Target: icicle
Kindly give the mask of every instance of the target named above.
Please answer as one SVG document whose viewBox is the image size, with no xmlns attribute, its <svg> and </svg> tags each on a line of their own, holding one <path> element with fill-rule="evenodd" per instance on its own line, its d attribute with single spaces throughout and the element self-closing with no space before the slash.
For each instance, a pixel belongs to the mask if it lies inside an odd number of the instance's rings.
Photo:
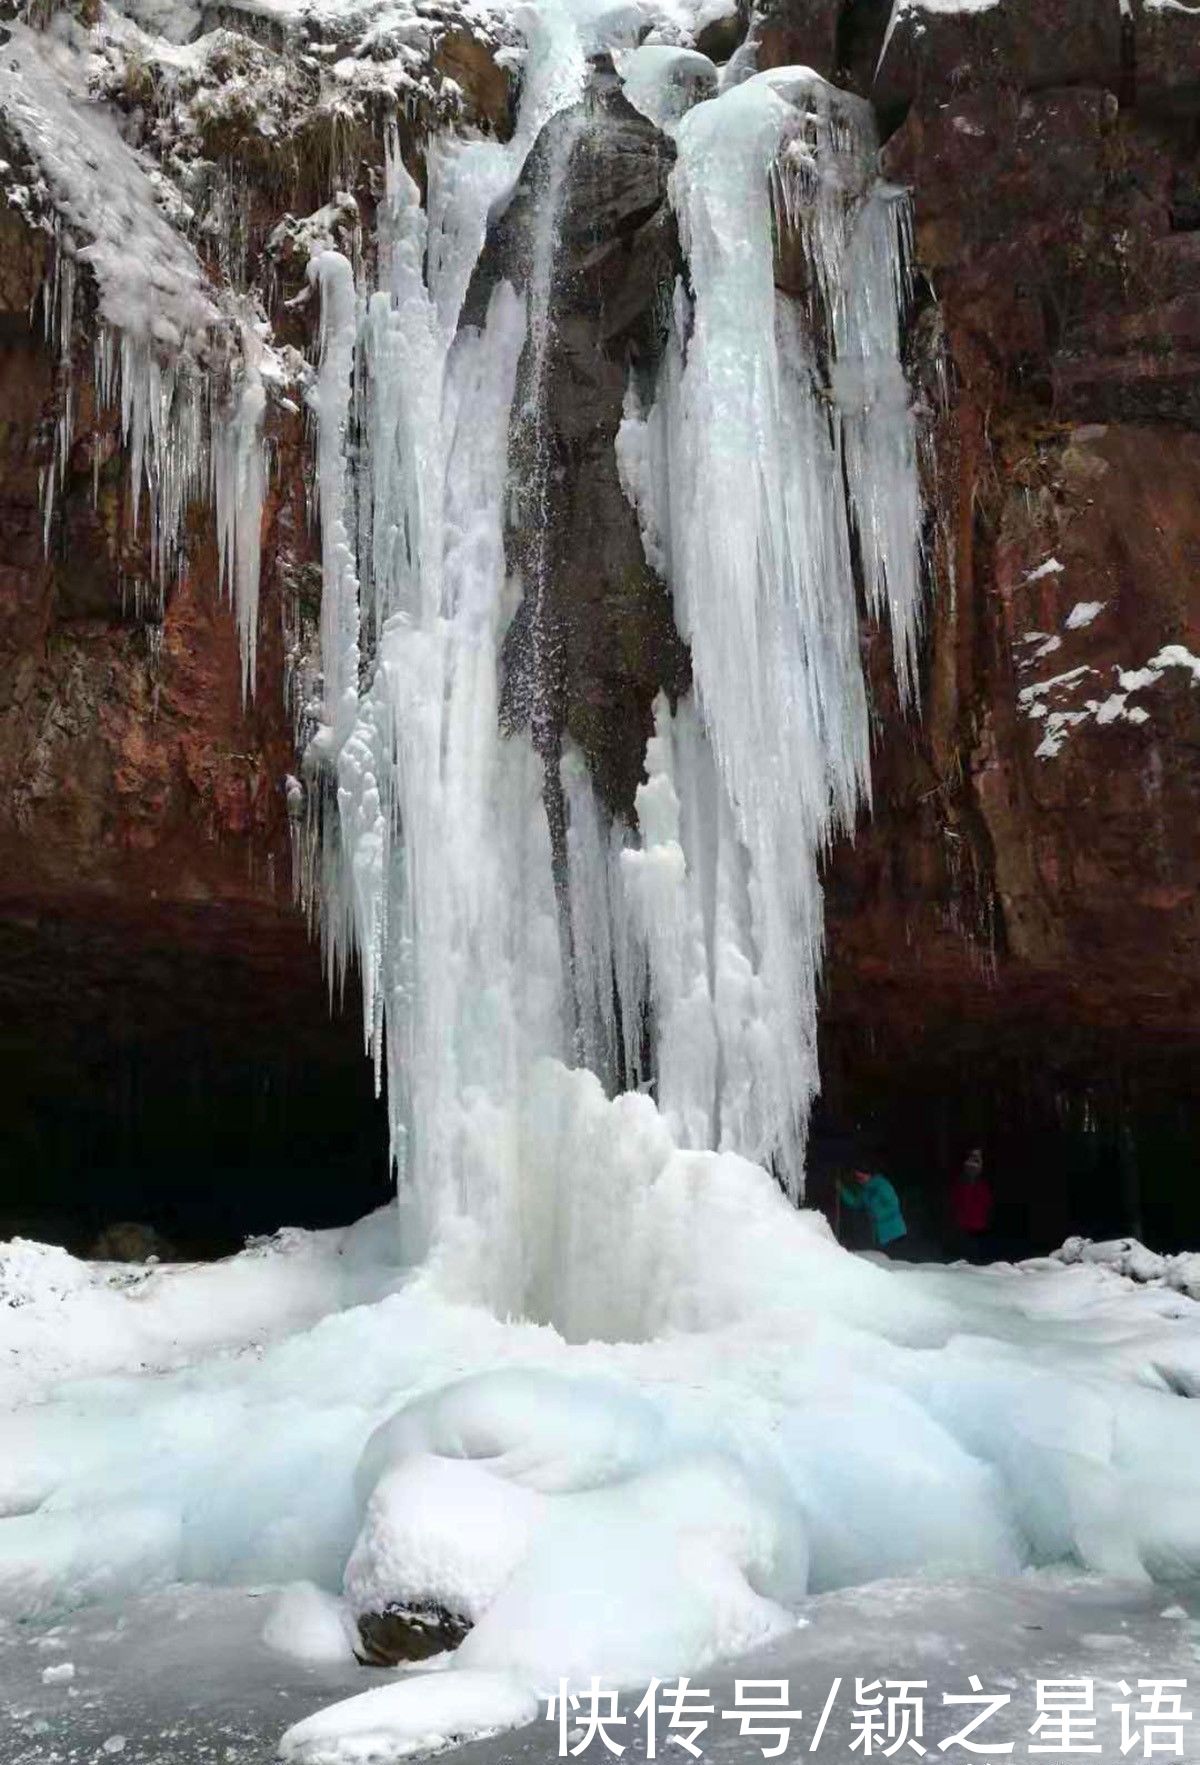
<svg viewBox="0 0 1200 1765">
<path fill-rule="evenodd" d="M 0 91 L 0 120 L 38 169 L 54 231 L 53 268 L 44 296 L 47 337 L 55 347 L 61 384 L 53 462 L 42 473 L 44 540 L 49 545 L 55 502 L 64 484 L 75 420 L 72 342 L 79 265 L 94 280 L 98 317 L 93 348 L 98 409 L 119 411 L 121 438 L 129 457 L 131 523 L 136 531 L 146 499 L 151 576 L 161 592 L 183 559 L 185 521 L 190 503 L 217 487 L 220 510 L 222 566 L 235 599 L 247 685 L 253 678 L 258 574 L 256 512 L 262 513 L 264 469 L 257 433 L 263 406 L 258 343 L 234 301 L 214 299 L 195 250 L 161 209 L 157 177 L 120 135 L 109 116 L 89 100 L 85 57 L 65 56 L 53 38 L 14 20 L 5 47 L 5 76 Z M 221 362 L 236 360 L 239 338 L 244 362 L 238 408 L 228 421 L 215 412 L 223 390 Z M 93 489 L 98 492 L 98 457 L 93 453 Z"/>
<path fill-rule="evenodd" d="M 644 944 L 631 920 L 620 866 L 632 836 L 619 822 L 606 826 L 583 757 L 569 749 L 560 765 L 566 807 L 572 975 L 576 1035 L 575 1058 L 599 1076 L 609 1093 L 636 1088 L 642 1079 L 642 1028 L 646 1005 L 647 970 Z"/>
<path fill-rule="evenodd" d="M 859 648 L 851 522 L 857 526 L 869 605 L 890 608 L 899 679 L 909 691 L 919 605 L 918 513 L 913 424 L 900 365 L 898 303 L 905 275 L 898 198 L 874 183 L 874 135 L 868 108 L 800 68 L 758 75 L 689 110 L 674 131 L 679 154 L 670 186 L 688 259 L 694 306 L 681 293 L 653 408 L 643 416 L 630 405 L 617 444 L 623 481 L 638 507 L 647 549 L 672 584 L 678 624 L 691 645 L 697 696 L 733 831 L 748 866 L 736 937 L 707 937 L 708 952 L 739 952 L 727 994 L 755 1016 L 759 1032 L 738 1042 L 735 1104 L 714 1064 L 734 1017 L 708 1034 L 694 955 L 670 943 L 666 910 L 646 911 L 661 1070 L 689 1012 L 696 1070 L 674 1105 L 689 1136 L 700 1132 L 711 1078 L 710 1133 L 762 1159 L 774 1154 L 791 1192 L 800 1192 L 808 1108 L 817 1090 L 816 989 L 824 936 L 818 860 L 869 793 L 869 724 Z M 694 923 L 689 862 L 653 794 L 667 806 L 670 768 L 663 759 L 638 805 L 648 849 L 674 877 L 675 913 Z M 804 301 L 776 294 L 775 259 L 779 238 L 799 248 L 809 283 Z M 711 975 L 707 1005 L 721 1017 Z"/>
<path fill-rule="evenodd" d="M 352 267 L 342 254 L 332 250 L 319 253 L 309 263 L 309 279 L 321 290 L 321 362 L 316 383 L 307 399 L 317 418 L 319 495 L 324 583 L 321 614 L 321 654 L 324 679 L 322 726 L 313 744 L 322 757 L 335 758 L 353 728 L 357 714 L 359 631 L 359 588 L 346 512 L 346 443 L 358 318 Z"/>
<path fill-rule="evenodd" d="M 45 333 L 56 354 L 58 406 L 52 462 L 40 472 L 39 487 L 42 505 L 43 547 L 48 553 L 56 499 L 63 489 L 74 431 L 75 397 L 73 350 L 76 268 L 73 248 L 59 226 L 56 230 L 50 279 L 42 288 Z"/>
<path fill-rule="evenodd" d="M 266 399 L 257 357 L 256 339 L 244 331 L 242 379 L 229 411 L 215 420 L 211 454 L 212 487 L 216 518 L 221 588 L 233 600 L 242 664 L 242 700 L 253 696 L 256 673 L 258 614 L 261 561 L 261 526 L 268 479 L 262 428 Z"/>
</svg>

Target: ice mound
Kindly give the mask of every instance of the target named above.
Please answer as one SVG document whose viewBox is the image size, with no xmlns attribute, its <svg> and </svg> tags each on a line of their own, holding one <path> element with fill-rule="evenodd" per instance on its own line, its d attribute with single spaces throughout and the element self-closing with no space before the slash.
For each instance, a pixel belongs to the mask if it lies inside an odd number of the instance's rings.
<svg viewBox="0 0 1200 1765">
<path fill-rule="evenodd" d="M 436 1455 L 443 1464 L 464 1460 L 484 1467 L 490 1475 L 531 1491 L 551 1493 L 598 1487 L 625 1477 L 655 1459 L 661 1435 L 661 1420 L 653 1405 L 637 1393 L 609 1381 L 573 1379 L 554 1372 L 509 1368 L 459 1381 L 411 1404 L 372 1433 L 357 1470 L 356 1485 L 364 1504 L 386 1472 L 420 1454 Z"/>
<path fill-rule="evenodd" d="M 262 1632 L 262 1640 L 275 1652 L 309 1663 L 343 1663 L 353 1659 L 355 1640 L 354 1626 L 343 1602 L 309 1582 L 297 1582 L 283 1589 L 273 1607 Z"/>
<path fill-rule="evenodd" d="M 355 1615 L 404 1602 L 455 1611 L 470 1628 L 443 1670 L 393 1686 L 291 1733 L 284 1756 L 313 1765 L 367 1758 L 385 1734 L 389 1758 L 522 1719 L 559 1677 L 630 1684 L 690 1671 L 769 1641 L 802 1621 L 810 1594 L 896 1574 L 997 1575 L 1051 1562 L 1173 1583 L 1200 1572 L 1200 1408 L 1177 1395 L 1185 1370 L 1200 1361 L 1200 1306 L 1087 1265 L 989 1269 L 879 1266 L 841 1250 L 819 1217 L 793 1210 L 765 1173 L 730 1155 L 678 1152 L 641 1121 L 645 1099 L 604 1100 L 593 1078 L 543 1075 L 556 1095 L 560 1221 L 592 1221 L 573 1254 L 586 1292 L 592 1242 L 601 1276 L 588 1299 L 602 1321 L 637 1320 L 643 1335 L 573 1341 L 544 1322 L 496 1315 L 467 1284 L 477 1259 L 445 1253 L 413 1271 L 394 1264 L 383 1219 L 356 1233 L 283 1239 L 206 1269 L 163 1268 L 131 1288 L 79 1288 L 71 1267 L 20 1252 L 26 1303 L 0 1311 L 0 1351 L 58 1326 L 56 1385 L 37 1378 L 5 1429 L 0 1611 L 27 1618 L 179 1581 L 315 1583 L 288 1595 L 268 1620 L 275 1646 L 315 1655 L 344 1647 L 336 1589 Z M 253 1328 L 270 1303 L 291 1325 L 236 1348 L 212 1323 L 234 1301 Z M 130 1370 L 94 1373 L 96 1298 Z M 596 1190 L 597 1171 L 629 1164 L 628 1190 Z M 603 1278 L 616 1280 L 624 1242 L 628 1287 L 604 1312 Z M 137 1372 L 143 1345 L 171 1342 L 153 1377 Z M 588 1130 L 582 1144 L 558 1139 L 572 1121 Z M 583 1151 L 608 1145 L 609 1168 Z"/>
<path fill-rule="evenodd" d="M 931 1345 L 944 1342 L 956 1329 L 955 1313 L 917 1287 L 898 1285 L 886 1270 L 844 1256 L 822 1214 L 795 1211 L 765 1169 L 736 1154 L 681 1150 L 651 1098 L 630 1092 L 609 1099 L 594 1075 L 545 1058 L 535 1064 L 507 1128 L 521 1149 L 521 1191 L 479 1222 L 457 1219 L 436 1250 L 429 1272 L 441 1294 L 549 1324 L 569 1341 L 648 1341 L 670 1332 L 715 1330 L 780 1307 L 832 1314 L 900 1343 Z"/>
<path fill-rule="evenodd" d="M 1181 1294 L 1136 1286 L 1087 1265 L 979 1270 L 874 1265 L 839 1248 L 821 1217 L 792 1209 L 765 1173 L 731 1155 L 671 1151 L 641 1122 L 647 1099 L 605 1100 L 592 1077 L 559 1070 L 558 1131 L 583 1123 L 584 1141 L 555 1140 L 562 1221 L 584 1222 L 573 1261 L 598 1323 L 637 1322 L 638 1334 L 577 1340 L 530 1318 L 496 1316 L 466 1284 L 476 1259 L 446 1255 L 412 1271 L 395 1264 L 386 1215 L 355 1233 L 282 1240 L 208 1268 L 161 1268 L 130 1288 L 78 1284 L 78 1265 L 18 1252 L 26 1302 L 0 1310 L 3 1361 L 30 1357 L 28 1402 L 6 1418 L 0 1518 L 0 1610 L 26 1616 L 176 1580 L 314 1582 L 332 1593 L 344 1583 L 357 1612 L 394 1598 L 437 1598 L 473 1622 L 462 1663 L 538 1673 L 567 1658 L 660 1671 L 767 1629 L 800 1610 L 806 1591 L 915 1571 L 994 1573 L 1052 1561 L 1173 1581 L 1200 1570 L 1200 1408 L 1177 1395 L 1200 1375 L 1200 1308 Z M 596 1182 L 626 1160 L 628 1194 Z M 617 1282 L 623 1244 L 627 1285 L 604 1305 L 604 1282 Z M 53 1338 L 53 1369 L 32 1351 Z M 569 1595 L 589 1577 L 593 1598 Z"/>
<path fill-rule="evenodd" d="M 381 1613 L 394 1606 L 420 1611 L 436 1608 L 474 1623 L 525 1556 L 545 1505 L 539 1496 L 468 1460 L 417 1454 L 404 1459 L 382 1477 L 369 1502 L 365 1521 L 346 1568 L 345 1595 L 356 1614 Z"/>
<path fill-rule="evenodd" d="M 1080 1264 L 1108 1269 L 1135 1282 L 1162 1286 L 1185 1294 L 1192 1299 L 1200 1299 L 1200 1252 L 1164 1255 L 1151 1251 L 1136 1239 L 1128 1238 L 1099 1242 L 1073 1235 L 1053 1254 L 1053 1259 L 1065 1265 Z"/>
<path fill-rule="evenodd" d="M 564 1670 L 630 1679 L 750 1647 L 788 1626 L 807 1581 L 807 1538 L 795 1494 L 770 1463 L 744 1463 L 685 1428 L 672 1428 L 637 1391 L 610 1381 L 566 1379 L 557 1374 L 499 1371 L 463 1381 L 407 1409 L 374 1435 L 363 1458 L 370 1471 L 384 1463 L 346 1572 L 346 1595 L 357 1613 L 438 1606 L 473 1622 L 459 1658 L 477 1667 L 504 1667 L 547 1682 Z"/>
</svg>

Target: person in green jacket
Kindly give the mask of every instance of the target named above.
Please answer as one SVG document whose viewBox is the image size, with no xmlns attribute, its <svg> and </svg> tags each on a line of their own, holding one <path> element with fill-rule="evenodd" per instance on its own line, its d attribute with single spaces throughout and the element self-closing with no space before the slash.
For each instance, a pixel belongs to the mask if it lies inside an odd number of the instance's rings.
<svg viewBox="0 0 1200 1765">
<path fill-rule="evenodd" d="M 891 1257 L 904 1255 L 907 1242 L 907 1228 L 895 1187 L 882 1174 L 853 1170 L 849 1184 L 839 1182 L 839 1191 L 844 1204 L 853 1210 L 865 1210 L 869 1220 L 874 1247 Z"/>
</svg>

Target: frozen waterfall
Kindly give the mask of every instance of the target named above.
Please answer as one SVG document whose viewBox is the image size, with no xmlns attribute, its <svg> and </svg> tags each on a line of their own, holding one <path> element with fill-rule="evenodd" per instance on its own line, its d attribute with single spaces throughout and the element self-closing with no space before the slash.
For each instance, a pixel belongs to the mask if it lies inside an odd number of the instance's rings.
<svg viewBox="0 0 1200 1765">
<path fill-rule="evenodd" d="M 61 1615 L 94 1600 L 142 1679 L 138 1638 L 182 1582 L 282 1591 L 255 1622 L 305 1659 L 306 1694 L 368 1683 L 349 1650 L 383 1619 L 460 1645 L 288 1730 L 279 1756 L 298 1765 L 396 1757 L 529 1720 L 561 1680 L 639 1689 L 728 1660 L 776 1675 L 792 1646 L 850 1683 L 869 1666 L 859 1627 L 829 1631 L 823 1594 L 858 1584 L 891 1615 L 885 1670 L 914 1681 L 912 1585 L 952 1576 L 932 1652 L 956 1702 L 1001 1630 L 1015 1635 L 1063 1565 L 1053 1609 L 1089 1613 L 1078 1572 L 1197 1585 L 1200 1313 L 1193 1299 L 1090 1265 L 911 1266 L 844 1251 L 821 1213 L 796 1208 L 816 1063 L 822 855 L 869 798 L 870 704 L 860 656 L 863 620 L 887 624 L 901 697 L 912 694 L 921 597 L 916 440 L 901 358 L 908 224 L 904 198 L 878 181 L 868 107 L 798 67 L 748 76 L 742 51 L 724 71 L 666 39 L 635 47 L 651 1 L 541 0 L 519 13 L 528 41 L 513 139 L 437 137 L 427 147 L 425 200 L 391 135 L 372 251 L 316 251 L 308 270 L 321 318 L 320 357 L 306 383 L 315 448 L 323 575 L 319 674 L 305 666 L 303 781 L 288 781 L 289 810 L 305 831 L 332 980 L 361 971 L 365 1038 L 388 1094 L 399 1201 L 343 1231 L 282 1233 L 219 1263 L 128 1270 L 20 1241 L 0 1248 L 0 1395 L 10 1403 L 0 1464 L 0 1629 L 62 1648 Z M 554 370 L 568 341 L 573 182 L 599 113 L 590 59 L 609 53 L 629 101 L 674 143 L 670 191 L 682 251 L 664 245 L 658 345 L 609 376 L 614 500 L 668 593 L 693 666 L 689 695 L 659 693 L 635 799 L 615 817 L 564 727 L 553 672 L 558 558 Z M 183 379 L 153 378 L 141 333 L 118 359 L 111 311 L 102 338 L 135 464 L 167 542 L 207 443 L 225 577 L 252 642 L 269 350 L 247 333 L 217 430 Z M 1133 1674 L 1140 1664 L 1098 1634 L 1067 1651 L 1056 1626 L 1035 1671 Z M 81 1659 L 79 1713 L 100 1707 L 98 1657 Z M 249 1653 L 247 1671 L 283 1717 L 272 1666 Z M 37 1658 L 37 1695 L 67 1704 L 56 1675 Z M 128 206 L 150 212 L 131 170 Z"/>
<path fill-rule="evenodd" d="M 685 729 L 675 740 L 686 788 L 705 797 L 682 849 L 690 876 L 709 870 L 707 1011 L 720 1077 L 714 1072 L 707 1138 L 695 1138 L 696 1102 L 678 1120 L 686 1144 L 712 1144 L 778 1163 L 792 1194 L 799 1193 L 808 1110 L 819 1087 L 814 1032 L 823 928 L 819 859 L 869 795 L 869 716 L 860 656 L 856 556 L 871 613 L 888 615 L 901 690 L 910 692 L 920 604 L 918 495 L 914 424 L 900 362 L 899 313 L 906 294 L 906 200 L 874 177 L 875 137 L 870 108 L 801 68 L 761 74 L 690 110 L 674 130 L 679 156 L 671 187 L 687 257 L 691 292 L 677 288 L 673 334 L 652 407 L 643 415 L 632 400 L 619 440 L 627 485 L 639 508 L 647 551 L 672 584 L 679 628 L 691 647 L 700 715 L 717 771 L 713 779 L 703 737 Z M 624 66 L 639 100 L 653 111 L 666 107 L 645 97 L 647 59 L 660 84 L 671 84 L 674 67 L 653 47 L 629 55 Z M 794 298 L 776 290 L 776 259 L 797 256 L 804 287 Z M 693 1055 L 660 1045 L 660 1064 L 695 1071 Z M 651 962 L 656 992 L 671 986 L 669 964 Z M 649 792 L 647 844 L 662 844 Z M 653 803 L 665 791 L 652 774 Z"/>
<path fill-rule="evenodd" d="M 586 55 L 609 46 L 638 106 L 674 118 L 683 107 L 654 97 L 674 73 L 672 53 L 613 43 L 611 14 L 597 25 L 552 7 L 540 16 L 514 142 L 438 143 L 432 158 L 428 220 L 393 142 L 379 226 L 377 286 L 354 288 L 349 262 L 326 251 L 311 269 L 323 299 L 323 353 L 315 390 L 324 564 L 323 701 L 307 760 L 312 800 L 323 803 L 325 935 L 335 973 L 353 950 L 362 974 L 366 1036 L 389 1089 L 393 1155 L 430 1245 L 456 1247 L 496 1308 L 558 1321 L 582 1183 L 578 1151 L 537 1117 L 568 1080 L 547 1081 L 544 1062 L 592 1069 L 607 1090 L 651 1089 L 676 1144 L 741 1152 L 769 1166 L 799 1194 L 808 1109 L 817 1090 L 816 991 L 822 944 L 820 857 L 869 791 L 869 719 L 859 648 L 859 601 L 889 617 L 901 683 L 908 690 L 918 616 L 918 502 L 913 423 L 898 354 L 906 269 L 904 202 L 876 180 L 869 108 L 802 69 L 757 76 L 696 104 L 670 123 L 678 156 L 670 188 L 686 254 L 665 359 L 645 409 L 632 388 L 616 445 L 623 481 L 638 510 L 648 560 L 667 579 L 695 667 L 696 703 L 659 703 L 632 829 L 608 820 L 578 756 L 548 736 L 536 701 L 521 731 L 501 733 L 501 640 L 523 599 L 535 701 L 549 514 L 543 380 L 554 347 L 557 223 L 585 113 Z M 526 259 L 495 286 L 481 325 L 459 323 L 472 263 L 541 135 Z M 800 294 L 777 291 L 776 259 L 786 250 L 803 269 Z M 506 553 L 506 521 L 525 529 Z"/>
</svg>

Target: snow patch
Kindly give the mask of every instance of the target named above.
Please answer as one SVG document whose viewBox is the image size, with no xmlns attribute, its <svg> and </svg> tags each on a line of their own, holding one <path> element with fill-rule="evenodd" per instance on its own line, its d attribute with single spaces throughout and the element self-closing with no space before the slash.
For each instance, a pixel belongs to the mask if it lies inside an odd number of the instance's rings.
<svg viewBox="0 0 1200 1765">
<path fill-rule="evenodd" d="M 1043 697 L 1056 691 L 1072 689 L 1081 682 L 1084 677 L 1096 671 L 1087 665 L 1081 665 L 1075 668 L 1054 676 L 1044 681 L 1030 684 L 1020 689 L 1017 695 L 1018 703 L 1026 710 L 1027 714 L 1034 714 L 1031 708 Z"/>
<path fill-rule="evenodd" d="M 1139 1284 L 1166 1287 L 1200 1302 L 1200 1253 L 1159 1254 L 1150 1250 L 1136 1239 L 1128 1238 L 1098 1242 L 1079 1236 L 1072 1236 L 1051 1256 L 1055 1261 L 1067 1266 L 1080 1264 L 1108 1269 L 1128 1280 Z"/>
<path fill-rule="evenodd" d="M 353 1661 L 357 1634 L 351 1615 L 342 1601 L 310 1582 L 300 1581 L 287 1586 L 280 1593 L 263 1627 L 262 1640 L 274 1652 L 302 1661 L 316 1663 L 343 1663 Z"/>
<path fill-rule="evenodd" d="M 1132 696 L 1158 684 L 1169 669 L 1177 668 L 1189 673 L 1193 685 L 1200 684 L 1200 659 L 1180 644 L 1166 645 L 1140 669 L 1115 669 L 1119 689 L 1102 700 L 1088 698 L 1081 707 L 1051 710 L 1044 700 L 1047 694 L 1060 691 L 1073 692 L 1094 669 L 1084 666 L 1018 690 L 1017 703 L 1027 716 L 1042 723 L 1044 734 L 1034 754 L 1040 758 L 1054 758 L 1075 728 L 1092 720 L 1100 727 L 1123 723 L 1139 726 L 1149 721 L 1149 713 L 1144 707 L 1128 703 Z M 1103 603 L 1087 603 L 1091 618 Z M 1026 634 L 1027 642 L 1041 634 Z"/>
<path fill-rule="evenodd" d="M 1034 665 L 1054 653 L 1062 647 L 1062 639 L 1059 635 L 1037 632 L 1026 632 L 1018 642 L 1025 645 L 1037 645 L 1029 654 L 1021 658 L 1018 665 L 1023 668 Z"/>
<path fill-rule="evenodd" d="M 1091 624 L 1107 604 L 1100 601 L 1077 602 L 1069 612 L 1064 623 L 1064 629 L 1069 630 L 1083 629 Z"/>
<path fill-rule="evenodd" d="M 1027 574 L 1023 580 L 1026 585 L 1037 582 L 1053 574 L 1063 573 L 1064 568 L 1063 564 L 1053 556 L 1045 561 Z"/>
<path fill-rule="evenodd" d="M 451 1673 L 424 1675 L 377 1688 L 324 1709 L 289 1728 L 280 1740 L 279 1757 L 287 1765 L 373 1765 L 418 1754 L 427 1754 L 534 1721 L 540 1713 L 536 1690 L 509 1674 L 459 1670 Z"/>
</svg>

